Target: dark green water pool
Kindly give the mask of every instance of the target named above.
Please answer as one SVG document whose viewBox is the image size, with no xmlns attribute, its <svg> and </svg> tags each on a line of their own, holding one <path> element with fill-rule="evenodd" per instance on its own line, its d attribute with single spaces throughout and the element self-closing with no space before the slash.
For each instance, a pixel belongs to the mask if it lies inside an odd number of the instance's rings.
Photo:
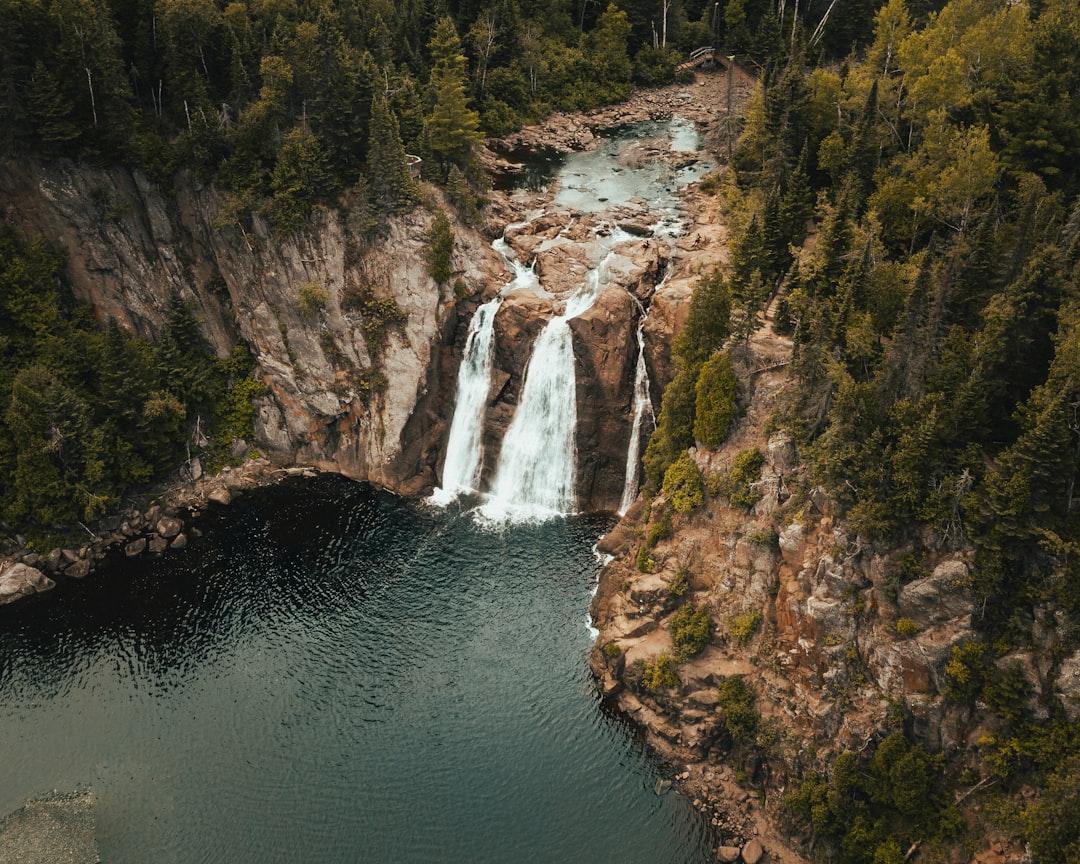
<svg viewBox="0 0 1080 864">
<path fill-rule="evenodd" d="M 88 582 L 0 615 L 0 814 L 52 789 L 92 788 L 98 796 L 98 841 L 107 864 L 195 864 L 199 862 L 637 862 L 687 864 L 708 860 L 708 836 L 685 798 L 652 793 L 658 771 L 629 727 L 598 705 L 586 668 L 586 610 L 596 567 L 590 548 L 605 523 L 583 518 L 494 534 L 477 529 L 467 517 L 431 513 L 346 480 L 325 478 L 267 489 L 208 519 L 206 536 L 186 552 L 151 563 L 125 562 Z"/>
</svg>

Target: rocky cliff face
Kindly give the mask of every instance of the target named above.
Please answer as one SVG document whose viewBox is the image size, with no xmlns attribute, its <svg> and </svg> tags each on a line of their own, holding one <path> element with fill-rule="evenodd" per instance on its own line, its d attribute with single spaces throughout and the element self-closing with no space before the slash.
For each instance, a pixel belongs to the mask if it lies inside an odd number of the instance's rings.
<svg viewBox="0 0 1080 864">
<path fill-rule="evenodd" d="M 765 458 L 750 487 L 756 500 L 752 507 L 732 506 L 723 494 L 712 496 L 698 512 L 674 517 L 672 531 L 649 552 L 654 565 L 643 573 L 635 561 L 651 513 L 654 521 L 665 505 L 662 496 L 631 511 L 597 546 L 615 558 L 603 571 L 592 611 L 600 633 L 591 661 L 604 693 L 646 729 L 651 743 L 674 763 L 680 779 L 732 848 L 760 834 L 772 861 L 797 862 L 805 859 L 780 830 L 782 793 L 800 769 L 825 770 L 844 749 L 860 753 L 888 727 L 890 712 L 903 705 L 914 734 L 929 746 L 975 768 L 981 739 L 1001 731 L 987 713 L 947 700 L 944 670 L 954 648 L 973 636 L 969 579 L 973 551 L 925 538 L 931 553 L 917 573 L 909 573 L 908 548 L 876 549 L 849 529 L 822 488 L 809 488 L 791 435 L 766 431 L 788 385 L 789 340 L 775 334 L 768 321 L 744 353 L 736 352 L 736 368 L 748 407 L 728 441 L 718 451 L 691 451 L 704 476 L 724 476 L 737 453 L 755 447 Z M 996 659 L 1001 669 L 1016 665 L 1031 689 L 1027 709 L 1034 718 L 1048 718 L 1048 706 L 1059 705 L 1070 719 L 1080 715 L 1080 652 L 1055 663 L 1055 630 L 1036 615 L 1030 635 L 1031 648 Z M 717 702 L 718 684 L 737 674 L 752 688 L 759 714 L 778 734 L 767 761 L 732 749 Z M 707 609 L 715 632 L 705 649 L 679 665 L 677 686 L 650 689 L 642 682 L 642 666 L 662 655 L 678 656 L 670 628 L 673 613 L 686 602 Z M 1023 853 L 990 827 L 984 837 L 992 848 L 978 861 L 1020 861 Z"/>
<path fill-rule="evenodd" d="M 76 296 L 90 303 L 100 320 L 114 319 L 128 330 L 153 338 L 161 329 L 170 292 L 177 291 L 197 309 L 214 351 L 223 356 L 241 339 L 255 354 L 258 375 L 271 394 L 258 405 L 258 446 L 289 461 L 309 463 L 410 494 L 432 484 L 453 382 L 453 351 L 442 350 L 455 331 L 453 292 L 436 285 L 426 272 L 432 212 L 422 207 L 391 221 L 387 238 L 365 245 L 351 226 L 348 195 L 335 210 L 320 209 L 303 236 L 277 237 L 258 216 L 250 229 L 223 221 L 221 196 L 187 176 L 177 177 L 174 192 L 168 195 L 136 171 L 22 161 L 0 165 L 0 187 L 5 221 L 26 238 L 41 238 L 68 253 L 67 271 Z M 455 224 L 454 269 L 471 292 L 484 292 L 499 282 L 504 268 L 486 240 L 474 230 Z M 318 301 L 305 307 L 300 298 L 305 289 Z"/>
</svg>

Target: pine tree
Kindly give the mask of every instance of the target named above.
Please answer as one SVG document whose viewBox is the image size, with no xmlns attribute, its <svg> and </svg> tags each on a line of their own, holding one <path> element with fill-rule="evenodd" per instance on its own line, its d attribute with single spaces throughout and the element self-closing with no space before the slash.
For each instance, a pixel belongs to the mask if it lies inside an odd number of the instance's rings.
<svg viewBox="0 0 1080 864">
<path fill-rule="evenodd" d="M 855 189 L 857 215 L 865 200 L 878 159 L 878 146 L 875 138 L 878 104 L 878 83 L 876 79 L 872 84 L 866 100 L 853 132 L 847 155 L 848 168 L 857 181 Z"/>
<path fill-rule="evenodd" d="M 33 76 L 30 81 L 27 96 L 30 119 L 36 134 L 45 147 L 53 151 L 62 152 L 79 138 L 80 132 L 76 124 L 71 121 L 72 104 L 65 96 L 54 76 L 48 70 L 40 60 L 35 65 Z"/>
<path fill-rule="evenodd" d="M 382 92 L 377 87 L 372 97 L 368 153 L 369 174 L 371 191 L 376 200 L 391 211 L 402 209 L 412 204 L 416 199 L 415 185 L 409 175 L 404 148 L 400 138 L 397 121 L 392 113 Z"/>
<path fill-rule="evenodd" d="M 273 195 L 271 203 L 271 215 L 278 231 L 288 233 L 300 230 L 307 222 L 316 201 L 330 196 L 336 189 L 336 182 L 328 168 L 325 154 L 319 141 L 310 131 L 296 127 L 285 136 L 271 176 L 271 187 Z"/>
<path fill-rule="evenodd" d="M 787 243 L 796 245 L 801 244 L 805 237 L 807 221 L 813 213 L 813 189 L 810 182 L 807 165 L 807 147 L 804 145 L 794 170 L 787 175 L 783 193 L 778 210 L 778 217 L 781 227 L 781 231 Z"/>
<path fill-rule="evenodd" d="M 456 164 L 468 173 L 475 158 L 474 149 L 480 138 L 478 133 L 479 115 L 469 107 L 467 93 L 467 65 L 457 31 L 451 19 L 443 16 L 438 22 L 429 45 L 433 61 L 431 86 L 435 103 L 426 123 L 427 146 L 442 166 L 444 179 L 451 163 Z"/>
</svg>

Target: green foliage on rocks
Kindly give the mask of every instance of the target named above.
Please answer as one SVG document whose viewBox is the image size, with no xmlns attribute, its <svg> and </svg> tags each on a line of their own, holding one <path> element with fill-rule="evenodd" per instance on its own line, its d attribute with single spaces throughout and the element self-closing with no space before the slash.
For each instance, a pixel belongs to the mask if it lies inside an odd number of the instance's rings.
<svg viewBox="0 0 1080 864">
<path fill-rule="evenodd" d="M 303 317 L 310 319 L 316 318 L 326 307 L 329 301 L 329 293 L 325 287 L 318 283 L 310 282 L 301 286 L 297 293 L 297 307 Z"/>
<path fill-rule="evenodd" d="M 710 477 L 709 490 L 712 495 L 725 495 L 733 506 L 751 508 L 760 497 L 752 488 L 752 484 L 758 480 L 765 458 L 763 454 L 755 448 L 749 448 L 737 453 L 726 473 Z"/>
<path fill-rule="evenodd" d="M 744 644 L 750 640 L 759 629 L 762 621 L 762 616 L 759 610 L 752 610 L 730 617 L 727 622 L 727 628 L 729 635 L 739 643 Z"/>
<path fill-rule="evenodd" d="M 453 275 L 451 259 L 454 245 L 454 236 L 450 222 L 445 213 L 440 210 L 436 215 L 432 227 L 428 264 L 429 274 L 438 285 L 445 285 Z"/>
<path fill-rule="evenodd" d="M 906 849 L 915 841 L 946 837 L 955 831 L 957 820 L 945 794 L 941 779 L 942 758 L 929 755 L 921 745 L 908 742 L 902 732 L 894 732 L 879 743 L 868 757 L 845 752 L 834 760 L 830 778 L 816 775 L 805 778 L 785 796 L 785 806 L 795 819 L 833 850 L 837 860 L 849 864 L 878 864 L 896 859 L 896 849 Z"/>
<path fill-rule="evenodd" d="M 736 397 L 738 384 L 729 356 L 722 352 L 714 355 L 703 365 L 697 379 L 695 390 L 694 438 L 698 444 L 712 448 L 719 447 L 727 437 L 737 413 Z"/>
<path fill-rule="evenodd" d="M 1050 776 L 1041 797 L 1022 812 L 1022 824 L 1036 864 L 1049 864 L 1053 862 L 1069 862 L 1080 860 L 1080 755 L 1073 755 L 1059 766 Z"/>
<path fill-rule="evenodd" d="M 760 720 L 755 704 L 755 693 L 740 674 L 723 678 L 717 690 L 718 697 L 717 709 L 722 715 L 724 727 L 733 744 L 747 746 L 754 743 Z"/>
<path fill-rule="evenodd" d="M 685 452 L 670 465 L 664 475 L 663 491 L 676 512 L 684 514 L 692 512 L 704 503 L 704 486 L 700 470 L 689 454 Z"/>
<path fill-rule="evenodd" d="M 652 691 L 656 691 L 678 686 L 679 680 L 674 660 L 670 655 L 662 653 L 644 664 L 642 683 L 645 688 Z"/>
<path fill-rule="evenodd" d="M 689 589 L 689 579 L 690 575 L 689 570 L 685 567 L 679 567 L 675 574 L 669 582 L 667 589 L 669 595 L 677 599 L 683 597 Z"/>
<path fill-rule="evenodd" d="M 687 602 L 672 614 L 668 622 L 669 631 L 678 659 L 685 659 L 698 654 L 706 648 L 711 640 L 713 624 L 707 609 L 703 606 L 697 607 Z"/>
</svg>

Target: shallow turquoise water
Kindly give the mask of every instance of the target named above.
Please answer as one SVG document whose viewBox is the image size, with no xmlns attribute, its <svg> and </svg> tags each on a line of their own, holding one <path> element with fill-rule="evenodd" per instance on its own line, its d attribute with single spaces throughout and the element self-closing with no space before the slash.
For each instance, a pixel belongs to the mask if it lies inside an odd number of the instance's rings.
<svg viewBox="0 0 1080 864">
<path fill-rule="evenodd" d="M 98 842 L 108 864 L 226 862 L 687 862 L 708 861 L 708 836 L 685 798 L 652 794 L 658 771 L 631 730 L 597 703 L 586 666 L 586 610 L 596 567 L 590 548 L 605 523 L 584 517 L 493 535 L 459 515 L 431 513 L 347 480 L 323 478 L 264 490 L 209 518 L 206 536 L 187 551 L 150 563 L 124 562 L 85 583 L 0 615 L 0 813 L 48 790 L 90 786 L 98 795 Z"/>
</svg>

